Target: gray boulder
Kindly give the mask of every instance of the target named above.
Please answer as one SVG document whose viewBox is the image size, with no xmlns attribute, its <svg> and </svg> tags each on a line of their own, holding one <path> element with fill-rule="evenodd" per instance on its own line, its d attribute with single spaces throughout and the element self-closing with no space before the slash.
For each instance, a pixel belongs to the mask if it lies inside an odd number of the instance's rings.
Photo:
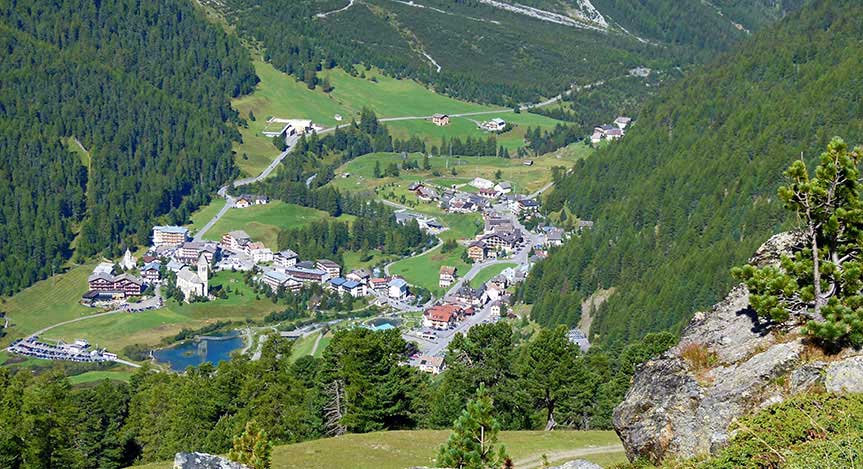
<svg viewBox="0 0 863 469">
<path fill-rule="evenodd" d="M 220 456 L 203 453 L 193 452 L 194 453 L 181 452 L 176 454 L 173 465 L 173 469 L 249 469 L 245 465 L 232 461 Z"/>
<path fill-rule="evenodd" d="M 623 402 L 614 410 L 614 425 L 630 459 L 641 457 L 656 463 L 666 459 L 683 459 L 716 453 L 733 437 L 732 422 L 739 417 L 783 401 L 790 395 L 824 385 L 831 391 L 863 392 L 863 356 L 850 357 L 828 365 L 823 362 L 805 363 L 804 344 L 798 327 L 763 322 L 749 307 L 748 293 L 744 285 L 739 285 L 709 311 L 696 313 L 681 335 L 680 343 L 662 356 L 639 366 Z M 761 266 L 777 263 L 781 255 L 800 245 L 800 235 L 785 233 L 773 237 L 758 250 L 749 262 Z M 708 358 L 695 359 L 696 354 Z"/>
<path fill-rule="evenodd" d="M 828 391 L 836 393 L 846 392 L 859 393 L 863 392 L 863 356 L 854 356 L 840 361 L 831 363 L 827 368 L 826 373 L 825 386 Z"/>
</svg>

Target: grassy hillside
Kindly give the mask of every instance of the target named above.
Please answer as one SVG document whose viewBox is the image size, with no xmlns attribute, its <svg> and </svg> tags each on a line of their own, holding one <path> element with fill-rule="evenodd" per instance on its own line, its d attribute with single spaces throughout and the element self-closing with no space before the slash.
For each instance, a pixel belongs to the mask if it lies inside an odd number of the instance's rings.
<svg viewBox="0 0 863 469">
<path fill-rule="evenodd" d="M 234 230 L 244 230 L 251 236 L 253 240 L 262 242 L 271 249 L 277 250 L 277 235 L 280 230 L 305 226 L 311 222 L 331 217 L 326 212 L 306 207 L 274 200 L 268 204 L 241 209 L 235 208 L 228 211 L 206 234 L 204 238 L 210 240 L 219 240 L 224 233 Z M 224 206 L 224 200 L 216 200 L 209 206 L 201 211 L 202 215 L 198 217 L 193 216 L 193 228 L 198 228 L 210 220 L 205 215 L 218 210 L 214 208 Z M 349 215 L 342 215 L 338 219 L 342 221 L 349 221 L 355 218 Z"/>
<path fill-rule="evenodd" d="M 414 136 L 422 138 L 430 145 L 439 145 L 442 137 L 450 138 L 485 137 L 487 133 L 479 129 L 476 122 L 496 117 L 501 117 L 516 124 L 514 130 L 499 137 L 499 143 L 512 149 L 522 146 L 524 133 L 527 127 L 552 128 L 561 122 L 547 117 L 524 113 L 517 115 L 499 106 L 487 106 L 458 100 L 436 93 L 414 80 L 392 78 L 378 69 L 368 70 L 359 66 L 364 78 L 351 75 L 338 67 L 321 73 L 333 86 L 331 93 L 326 93 L 319 87 L 312 90 L 292 76 L 278 71 L 266 62 L 254 61 L 255 69 L 260 80 L 253 93 L 233 100 L 232 105 L 247 122 L 248 126 L 239 128 L 244 141 L 235 144 L 236 162 L 245 174 L 257 174 L 267 166 L 278 153 L 271 140 L 261 134 L 269 117 L 310 119 L 317 124 L 326 127 L 349 123 L 352 118 L 359 120 L 359 114 L 364 107 L 373 110 L 379 118 L 395 117 L 428 116 L 437 113 L 455 114 L 501 110 L 501 113 L 464 118 L 455 118 L 450 126 L 438 127 L 426 120 L 388 122 L 393 137 L 404 139 Z M 254 121 L 248 119 L 250 112 L 255 117 Z M 342 117 L 341 121 L 335 119 L 337 115 Z"/>
<path fill-rule="evenodd" d="M 417 431 L 399 431 L 362 434 L 351 434 L 336 438 L 329 438 L 291 445 L 277 446 L 273 451 L 273 468 L 309 468 L 400 469 L 412 466 L 433 466 L 437 448 L 446 441 L 450 431 L 421 430 Z M 541 468 L 542 455 L 547 455 L 550 463 L 558 463 L 573 459 L 585 459 L 605 466 L 625 462 L 626 459 L 615 433 L 606 431 L 577 432 L 570 431 L 540 432 L 536 431 L 501 432 L 500 440 L 506 447 L 517 468 Z M 156 469 L 169 468 L 170 463 L 159 463 L 139 467 Z M 613 444 L 617 449 L 609 448 Z"/>
<path fill-rule="evenodd" d="M 823 0 L 806 7 L 700 71 L 693 73 L 649 103 L 624 140 L 590 156 L 550 195 L 547 206 L 556 211 L 566 206 L 573 214 L 597 222 L 593 231 L 554 254 L 528 282 L 524 297 L 534 304 L 532 317 L 544 324 L 578 322 L 578 311 L 568 306 L 599 288 L 616 287 L 616 293 L 598 311 L 590 333 L 604 343 L 636 338 L 650 331 L 679 327 L 696 309 L 708 307 L 726 293 L 732 282 L 728 269 L 742 262 L 773 233 L 789 226 L 789 218 L 776 199 L 783 170 L 802 153 L 810 162 L 821 153 L 832 136 L 841 135 L 852 145 L 863 143 L 863 48 L 859 40 L 863 27 L 856 19 L 863 11 L 859 2 Z"/>
</svg>

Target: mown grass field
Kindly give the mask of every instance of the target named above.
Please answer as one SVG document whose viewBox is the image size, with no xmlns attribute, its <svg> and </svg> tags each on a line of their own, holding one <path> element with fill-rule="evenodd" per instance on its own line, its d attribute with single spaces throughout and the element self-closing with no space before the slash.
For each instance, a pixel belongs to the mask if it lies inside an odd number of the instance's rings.
<svg viewBox="0 0 863 469">
<path fill-rule="evenodd" d="M 470 265 L 462 261 L 461 257 L 466 248 L 460 246 L 455 249 L 445 253 L 438 247 L 424 255 L 405 259 L 391 265 L 389 271 L 390 275 L 400 275 L 410 284 L 420 286 L 429 290 L 438 297 L 446 291 L 438 286 L 440 267 L 444 265 L 457 267 L 458 272 L 466 272 L 470 269 Z"/>
<path fill-rule="evenodd" d="M 430 157 L 429 162 L 431 169 L 401 170 L 398 177 L 374 178 L 374 168 L 378 164 L 383 172 L 390 164 L 402 165 L 406 160 L 398 153 L 374 153 L 361 156 L 342 165 L 337 171 L 338 176 L 330 184 L 338 189 L 356 192 L 373 192 L 382 193 L 395 192 L 397 196 L 406 195 L 407 200 L 416 201 L 415 196 L 406 192 L 406 188 L 410 183 L 420 181 L 445 187 L 466 184 L 477 176 L 495 181 L 498 170 L 501 174 L 500 180 L 512 182 L 515 193 L 530 194 L 551 182 L 552 175 L 551 168 L 557 166 L 569 169 L 577 160 L 585 157 L 593 151 L 585 144 L 575 144 L 560 152 L 533 158 L 533 166 L 526 166 L 523 159 L 507 159 L 495 157 Z M 407 160 L 416 161 L 422 166 L 422 156 L 418 154 L 409 154 Z M 457 174 L 451 174 L 454 167 Z M 340 177 L 348 173 L 350 177 Z"/>
<path fill-rule="evenodd" d="M 92 383 L 104 380 L 105 379 L 128 382 L 134 372 L 128 371 L 91 371 L 85 373 L 69 377 L 69 382 L 73 385 L 78 385 Z"/>
<path fill-rule="evenodd" d="M 208 222 L 223 208 L 226 203 L 226 199 L 216 196 L 213 199 L 209 204 L 202 206 L 190 216 L 191 221 L 189 228 L 195 231 L 204 226 Z"/>
<path fill-rule="evenodd" d="M 435 467 L 434 460 L 438 449 L 446 440 L 450 432 L 446 430 L 417 430 L 352 434 L 289 445 L 276 446 L 273 451 L 273 468 L 311 468 L 398 469 L 415 466 Z M 595 454 L 578 455 L 578 451 L 619 445 L 619 440 L 613 431 L 556 431 L 552 432 L 530 431 L 501 432 L 499 439 L 518 469 L 542 467 L 542 456 L 547 455 L 549 464 L 560 463 L 574 459 L 584 459 L 605 466 L 627 462 L 621 446 L 618 450 L 600 450 Z M 142 466 L 149 468 L 170 468 L 170 462 Z"/>
<path fill-rule="evenodd" d="M 246 319 L 259 319 L 269 313 L 280 309 L 279 305 L 274 305 L 268 298 L 256 299 L 255 295 L 243 281 L 242 273 L 223 271 L 215 274 L 210 281 L 211 286 L 227 286 L 231 291 L 226 299 L 217 299 L 205 303 L 179 304 L 173 300 L 168 300 L 164 308 L 140 313 L 119 313 L 65 325 L 47 332 L 46 336 L 54 339 L 73 340 L 79 338 L 87 339 L 93 344 L 117 352 L 127 345 L 138 343 L 152 345 L 158 344 L 162 338 L 175 334 L 183 328 L 196 329 L 219 320 L 244 321 Z"/>
<path fill-rule="evenodd" d="M 6 345 L 14 339 L 24 337 L 44 327 L 68 320 L 101 312 L 100 310 L 85 307 L 79 304 L 81 296 L 88 290 L 87 279 L 95 265 L 93 264 L 72 267 L 69 271 L 38 282 L 12 297 L 4 298 L 0 302 L 0 310 L 6 311 L 11 323 L 11 328 L 7 330 L 7 335 L 0 340 L 0 344 Z"/>
<path fill-rule="evenodd" d="M 251 236 L 253 240 L 262 242 L 271 249 L 277 250 L 277 237 L 280 230 L 305 226 L 315 221 L 330 218 L 327 213 L 319 210 L 275 200 L 267 204 L 245 208 L 232 208 L 207 232 L 204 238 L 210 240 L 219 240 L 224 233 L 234 230 L 244 230 Z M 193 215 L 193 227 L 198 228 L 203 225 L 223 206 L 224 202 L 215 201 L 210 205 Z M 338 220 L 351 221 L 356 217 L 349 215 L 342 215 Z M 212 214 L 207 218 L 208 213 Z"/>
<path fill-rule="evenodd" d="M 470 287 L 477 288 L 499 274 L 507 268 L 516 267 L 517 263 L 503 263 L 497 264 L 485 268 L 478 272 L 470 281 Z"/>
<path fill-rule="evenodd" d="M 389 77 L 376 70 L 364 70 L 365 78 L 354 77 L 339 68 L 319 73 L 321 79 L 326 77 L 334 87 L 332 93 L 324 93 L 320 87 L 310 91 L 305 84 L 276 70 L 269 64 L 257 60 L 253 63 L 260 81 L 254 93 L 234 100 L 231 105 L 248 121 L 248 127 L 240 129 L 243 139 L 242 143 L 235 144 L 236 161 L 242 172 L 249 175 L 259 174 L 278 153 L 271 140 L 261 134 L 269 117 L 311 119 L 315 124 L 327 127 L 349 123 L 352 118 L 357 118 L 364 107 L 375 111 L 379 118 L 394 117 L 423 117 L 438 113 L 456 114 L 499 110 L 503 112 L 465 118 L 454 118 L 450 126 L 438 127 L 426 120 L 387 122 L 395 138 L 406 138 L 416 134 L 431 144 L 439 144 L 441 137 L 487 136 L 472 120 L 480 121 L 501 117 L 516 124 L 513 131 L 499 137 L 499 143 L 512 150 L 523 145 L 523 136 L 527 126 L 553 128 L 559 121 L 542 116 L 525 113 L 515 114 L 497 107 L 465 102 L 441 95 L 412 80 L 400 80 Z M 250 111 L 255 115 L 255 121 L 248 119 Z M 336 115 L 341 115 L 342 121 L 335 120 Z"/>
</svg>

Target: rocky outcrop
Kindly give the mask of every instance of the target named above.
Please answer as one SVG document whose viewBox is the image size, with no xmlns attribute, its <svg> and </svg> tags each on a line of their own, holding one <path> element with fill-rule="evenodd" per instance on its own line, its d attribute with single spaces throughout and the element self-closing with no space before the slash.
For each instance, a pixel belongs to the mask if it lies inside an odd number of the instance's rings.
<svg viewBox="0 0 863 469">
<path fill-rule="evenodd" d="M 748 291 L 740 284 L 709 311 L 696 313 L 681 335 L 680 343 L 660 357 L 639 366 L 623 402 L 614 411 L 614 425 L 630 458 L 646 458 L 654 462 L 670 458 L 685 458 L 714 453 L 723 447 L 733 435 L 732 422 L 738 417 L 782 401 L 789 395 L 819 387 L 832 391 L 863 392 L 863 357 L 850 352 L 842 360 L 829 363 L 806 359 L 808 347 L 798 329 L 792 326 L 764 323 L 749 307 Z M 750 262 L 761 266 L 776 263 L 782 254 L 800 246 L 799 235 L 783 233 L 772 238 L 757 251 Z"/>
<path fill-rule="evenodd" d="M 173 469 L 249 469 L 244 465 L 216 455 L 195 452 L 193 453 L 180 452 L 176 453 L 173 465 Z"/>
</svg>

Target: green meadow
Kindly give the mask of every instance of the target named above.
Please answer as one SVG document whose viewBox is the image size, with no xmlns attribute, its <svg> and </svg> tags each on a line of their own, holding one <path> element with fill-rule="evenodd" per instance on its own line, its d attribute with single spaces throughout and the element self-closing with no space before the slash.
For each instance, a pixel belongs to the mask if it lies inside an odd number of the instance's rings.
<svg viewBox="0 0 863 469">
<path fill-rule="evenodd" d="M 438 297 L 446 291 L 438 286 L 440 266 L 455 266 L 459 272 L 466 272 L 470 269 L 470 265 L 464 262 L 461 257 L 465 250 L 461 245 L 455 249 L 445 253 L 438 247 L 421 256 L 403 259 L 391 265 L 388 272 L 392 275 L 400 275 L 410 284 L 420 286 L 429 290 Z"/>
<path fill-rule="evenodd" d="M 583 144 L 572 144 L 565 150 L 530 159 L 533 163 L 530 167 L 524 164 L 526 160 L 491 157 L 457 157 L 441 156 L 428 158 L 431 169 L 401 170 L 398 177 L 374 178 L 374 168 L 377 163 L 383 172 L 390 164 L 402 165 L 406 160 L 398 153 L 374 153 L 361 156 L 344 164 L 338 168 L 336 178 L 329 184 L 341 190 L 356 192 L 367 192 L 388 193 L 387 187 L 394 189 L 399 185 L 402 190 L 395 190 L 397 197 L 406 194 L 408 200 L 417 200 L 405 189 L 413 182 L 419 181 L 443 187 L 466 184 L 477 176 L 496 181 L 496 175 L 499 170 L 501 174 L 500 180 L 512 182 L 515 193 L 529 194 L 541 188 L 551 181 L 552 174 L 551 168 L 557 166 L 569 168 L 579 159 L 584 158 L 592 152 L 591 148 Z M 422 167 L 422 156 L 418 154 L 408 154 L 407 159 L 419 162 Z M 468 190 L 471 186 L 465 186 L 462 190 Z"/>
<path fill-rule="evenodd" d="M 456 114 L 493 111 L 492 114 L 454 118 L 449 126 L 439 127 L 426 120 L 398 121 L 386 123 L 395 138 L 407 138 L 416 134 L 431 144 L 439 145 L 441 137 L 486 137 L 488 133 L 478 128 L 478 123 L 497 116 L 515 124 L 515 129 L 498 137 L 499 143 L 512 150 L 523 145 L 524 133 L 528 126 L 550 128 L 561 122 L 546 117 L 527 113 L 516 114 L 506 109 L 461 101 L 439 94 L 412 80 L 392 78 L 375 69 L 364 70 L 365 78 L 355 77 L 338 68 L 321 72 L 318 76 L 328 78 L 334 89 L 329 93 L 324 93 L 320 87 L 310 91 L 305 84 L 275 69 L 269 64 L 258 60 L 253 63 L 260 81 L 253 93 L 233 100 L 232 105 L 248 123 L 247 127 L 239 128 L 243 142 L 235 145 L 236 161 L 244 174 L 252 175 L 260 173 L 278 153 L 271 140 L 261 134 L 270 117 L 310 119 L 316 124 L 327 128 L 349 123 L 352 118 L 357 118 L 364 107 L 371 109 L 381 118 L 394 117 L 423 117 L 438 113 Z M 250 111 L 255 116 L 255 120 L 248 119 Z"/>
<path fill-rule="evenodd" d="M 450 430 L 417 430 L 413 431 L 393 431 L 346 435 L 274 447 L 272 455 L 273 468 L 306 468 L 397 469 L 420 466 L 435 467 L 434 459 L 440 446 L 445 443 L 450 434 Z M 543 468 L 543 455 L 549 464 L 558 464 L 575 459 L 583 459 L 607 467 L 628 462 L 615 432 L 609 431 L 571 431 L 563 430 L 550 432 L 534 431 L 504 431 L 499 433 L 499 442 L 504 445 L 515 466 L 521 469 Z M 167 462 L 141 466 L 148 468 L 170 468 L 171 464 Z"/>
<path fill-rule="evenodd" d="M 499 274 L 508 267 L 516 267 L 517 263 L 502 263 L 500 264 L 496 264 L 485 268 L 478 272 L 470 281 L 470 287 L 477 288 Z"/>
<path fill-rule="evenodd" d="M 241 321 L 248 319 L 259 319 L 269 313 L 281 308 L 268 299 L 256 299 L 256 294 L 243 282 L 243 273 L 224 271 L 215 274 L 211 279 L 211 286 L 226 286 L 230 291 L 227 299 L 218 299 L 203 303 L 180 304 L 173 300 L 167 300 L 165 308 L 137 313 L 119 313 L 65 325 L 48 331 L 45 335 L 53 339 L 73 340 L 79 338 L 83 338 L 100 347 L 105 347 L 114 352 L 118 352 L 127 345 L 138 343 L 152 345 L 158 344 L 162 338 L 178 333 L 182 328 L 196 329 L 220 320 Z"/>
<path fill-rule="evenodd" d="M 92 272 L 93 264 L 72 267 L 69 271 L 38 282 L 10 298 L 3 298 L 0 302 L 0 310 L 6 311 L 11 323 L 11 327 L 0 341 L 4 345 L 17 338 L 24 337 L 44 327 L 61 322 L 101 312 L 101 310 L 86 307 L 79 304 L 80 298 L 88 289 L 87 278 Z"/>
<path fill-rule="evenodd" d="M 80 385 L 102 381 L 106 379 L 110 380 L 128 382 L 134 372 L 128 371 L 90 371 L 78 375 L 70 376 L 68 379 L 72 385 Z"/>
<path fill-rule="evenodd" d="M 276 250 L 278 232 L 283 229 L 302 227 L 319 220 L 331 218 L 326 212 L 298 205 L 285 203 L 281 201 L 275 200 L 267 204 L 245 208 L 232 208 L 207 232 L 204 238 L 210 240 L 219 240 L 224 233 L 234 230 L 244 230 L 251 236 L 253 240 L 262 242 L 271 249 Z M 224 205 L 224 201 L 214 200 L 215 201 L 192 216 L 193 228 L 198 228 L 203 225 Z M 349 215 L 342 215 L 338 220 L 351 221 L 356 217 Z M 199 216 L 202 213 L 206 215 Z"/>
</svg>

